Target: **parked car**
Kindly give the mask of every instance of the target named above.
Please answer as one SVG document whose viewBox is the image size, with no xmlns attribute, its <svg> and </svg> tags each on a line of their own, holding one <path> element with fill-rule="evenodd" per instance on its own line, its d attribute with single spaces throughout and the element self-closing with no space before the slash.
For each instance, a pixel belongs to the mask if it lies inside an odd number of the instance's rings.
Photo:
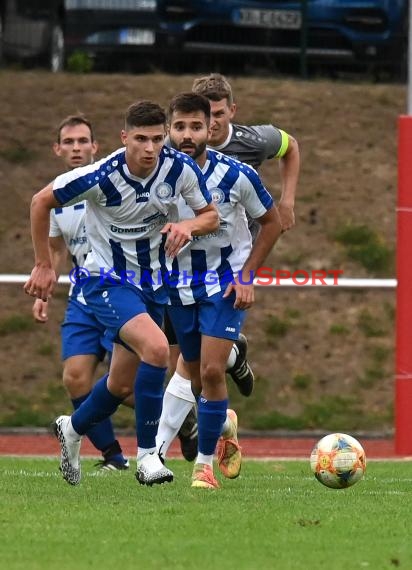
<svg viewBox="0 0 412 570">
<path fill-rule="evenodd" d="M 252 57 L 261 66 L 282 64 L 303 57 L 310 62 L 343 62 L 369 64 L 384 67 L 406 67 L 408 7 L 408 0 L 0 0 L 0 60 L 3 53 L 5 59 L 44 65 L 53 71 L 62 70 L 72 55 L 77 51 L 95 60 L 114 61 L 117 69 L 127 59 L 148 65 L 170 63 L 174 70 L 190 69 L 202 57 L 214 55 L 218 62 L 231 57 L 235 63 Z"/>
<path fill-rule="evenodd" d="M 161 7 L 163 25 L 167 28 L 169 41 L 176 49 L 188 54 L 203 54 L 234 55 L 239 59 L 252 55 L 280 62 L 303 55 L 310 61 L 369 63 L 396 65 L 405 57 L 407 41 L 407 0 L 284 0 L 195 0 L 191 2 L 176 0 L 163 3 Z"/>
<path fill-rule="evenodd" d="M 156 55 L 158 39 L 162 32 L 158 27 L 158 0 L 0 0 L 2 8 L 0 10 L 3 34 L 0 33 L 0 45 L 5 59 L 41 63 L 53 71 L 59 71 L 63 69 L 70 55 L 77 51 L 83 52 L 93 58 L 106 57 L 125 57 L 140 54 L 150 57 Z"/>
</svg>

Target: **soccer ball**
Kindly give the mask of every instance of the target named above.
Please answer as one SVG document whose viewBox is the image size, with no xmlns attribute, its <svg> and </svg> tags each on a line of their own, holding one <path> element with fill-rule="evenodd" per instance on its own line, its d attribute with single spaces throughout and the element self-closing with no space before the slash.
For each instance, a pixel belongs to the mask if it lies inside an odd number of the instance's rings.
<svg viewBox="0 0 412 570">
<path fill-rule="evenodd" d="M 338 433 L 333 433 L 322 438 L 315 446 L 311 454 L 310 460 L 311 468 L 317 480 L 325 486 L 336 489 L 346 488 L 353 485 L 363 477 L 366 467 L 366 460 L 365 453 L 360 443 L 354 438 L 346 434 Z"/>
</svg>

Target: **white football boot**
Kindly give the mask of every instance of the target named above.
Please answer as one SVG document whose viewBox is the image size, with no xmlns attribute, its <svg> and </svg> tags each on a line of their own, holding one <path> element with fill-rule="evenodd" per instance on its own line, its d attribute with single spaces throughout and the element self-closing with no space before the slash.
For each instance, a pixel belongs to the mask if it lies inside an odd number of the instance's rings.
<svg viewBox="0 0 412 570">
<path fill-rule="evenodd" d="M 159 457 L 158 452 L 153 452 L 151 453 L 146 453 L 137 463 L 136 479 L 141 484 L 151 486 L 154 484 L 161 484 L 165 482 L 173 482 L 173 472 L 164 466 Z"/>
<path fill-rule="evenodd" d="M 61 415 L 55 420 L 52 426 L 55 435 L 59 441 L 61 448 L 61 456 L 60 469 L 65 480 L 72 485 L 79 485 L 81 478 L 80 455 L 81 437 L 80 435 L 78 440 L 68 436 L 67 431 L 68 425 L 70 421 L 70 416 Z"/>
</svg>

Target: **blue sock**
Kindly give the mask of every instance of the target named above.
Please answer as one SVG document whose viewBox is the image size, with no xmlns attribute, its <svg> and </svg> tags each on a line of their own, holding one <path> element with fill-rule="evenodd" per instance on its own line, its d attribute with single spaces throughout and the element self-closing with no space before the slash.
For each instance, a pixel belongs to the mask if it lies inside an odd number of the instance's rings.
<svg viewBox="0 0 412 570">
<path fill-rule="evenodd" d="M 214 454 L 217 442 L 221 434 L 222 428 L 225 421 L 228 404 L 228 400 L 226 399 L 219 401 L 208 401 L 202 395 L 198 401 L 198 418 L 199 452 L 205 455 L 212 455 Z"/>
<path fill-rule="evenodd" d="M 109 418 L 116 410 L 123 400 L 111 394 L 107 387 L 107 381 L 108 375 L 106 375 L 98 380 L 92 390 L 88 397 L 72 415 L 71 419 L 74 430 L 81 435 L 88 433 L 90 429 L 100 422 Z"/>
<path fill-rule="evenodd" d="M 136 431 L 139 447 L 149 449 L 156 446 L 155 440 L 162 408 L 163 394 L 163 386 L 165 377 L 166 369 L 151 365 L 142 361 L 138 370 L 134 391 L 135 397 Z"/>
<path fill-rule="evenodd" d="M 96 425 L 87 431 L 86 435 L 96 449 L 102 452 L 102 453 L 112 447 L 115 442 L 115 437 L 111 419 L 107 418 Z M 90 391 L 89 393 L 77 398 L 71 400 L 73 405 L 74 410 L 77 410 L 83 402 L 87 399 L 90 394 Z M 110 456 L 117 460 L 121 461 L 121 454 L 119 458 L 111 455 Z"/>
</svg>

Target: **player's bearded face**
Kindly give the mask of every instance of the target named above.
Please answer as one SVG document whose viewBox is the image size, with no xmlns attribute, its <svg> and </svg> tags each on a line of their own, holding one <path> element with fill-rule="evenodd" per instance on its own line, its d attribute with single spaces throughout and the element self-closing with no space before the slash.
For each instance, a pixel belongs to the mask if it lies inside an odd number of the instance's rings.
<svg viewBox="0 0 412 570">
<path fill-rule="evenodd" d="M 189 155 L 191 158 L 195 159 L 203 153 L 206 148 L 206 141 L 200 144 L 196 144 L 190 141 L 184 141 L 175 148 L 184 153 Z"/>
<path fill-rule="evenodd" d="M 187 114 L 175 112 L 171 123 L 169 135 L 172 146 L 178 150 L 190 156 L 195 159 L 201 155 L 205 151 L 208 137 L 208 126 L 204 115 L 201 111 Z"/>
</svg>

